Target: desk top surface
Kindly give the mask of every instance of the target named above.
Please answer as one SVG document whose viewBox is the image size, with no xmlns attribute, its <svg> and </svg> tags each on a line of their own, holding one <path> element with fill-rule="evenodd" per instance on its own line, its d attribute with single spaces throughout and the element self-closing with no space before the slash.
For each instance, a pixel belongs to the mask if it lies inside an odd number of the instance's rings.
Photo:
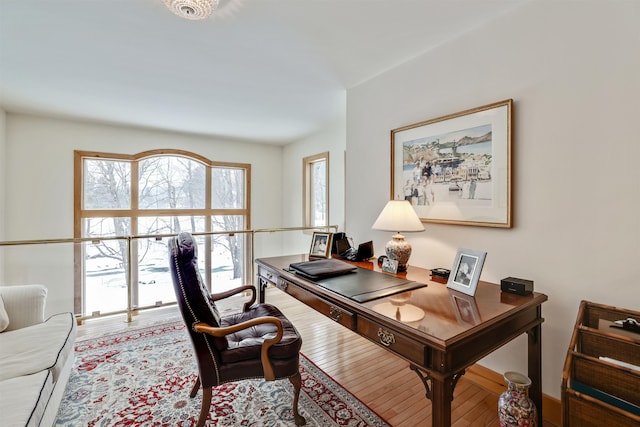
<svg viewBox="0 0 640 427">
<path fill-rule="evenodd" d="M 362 303 L 353 301 L 327 289 L 321 289 L 320 285 L 286 271 L 290 263 L 306 260 L 306 255 L 295 255 L 257 259 L 257 263 L 279 270 L 282 276 L 300 283 L 309 290 L 318 292 L 329 299 L 334 295 L 340 302 L 344 302 L 349 306 L 374 317 L 385 319 L 417 334 L 434 339 L 446 345 L 517 315 L 521 312 L 538 306 L 547 300 L 547 296 L 538 292 L 525 296 L 501 292 L 499 285 L 487 282 L 480 281 L 473 297 L 461 293 L 447 288 L 446 284 L 430 281 L 430 270 L 409 266 L 407 271 L 394 276 L 421 283 L 427 286 Z M 358 267 L 384 274 L 376 262 L 352 262 Z"/>
</svg>

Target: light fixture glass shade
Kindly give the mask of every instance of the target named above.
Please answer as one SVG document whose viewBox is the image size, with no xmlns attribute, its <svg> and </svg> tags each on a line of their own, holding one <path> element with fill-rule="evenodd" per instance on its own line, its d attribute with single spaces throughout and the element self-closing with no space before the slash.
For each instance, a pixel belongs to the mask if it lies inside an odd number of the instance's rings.
<svg viewBox="0 0 640 427">
<path fill-rule="evenodd" d="M 406 232 L 423 231 L 424 227 L 412 206 L 408 201 L 397 201 L 393 200 L 388 202 L 380 214 L 372 227 L 372 229 L 397 232 L 389 242 L 385 245 L 385 252 L 388 258 L 398 262 L 398 271 L 406 271 L 408 261 L 412 250 L 411 246 L 400 232 Z"/>
<path fill-rule="evenodd" d="M 181 17 L 192 20 L 200 20 L 209 17 L 218 6 L 219 0 L 164 0 L 167 7 L 175 14 Z"/>
</svg>

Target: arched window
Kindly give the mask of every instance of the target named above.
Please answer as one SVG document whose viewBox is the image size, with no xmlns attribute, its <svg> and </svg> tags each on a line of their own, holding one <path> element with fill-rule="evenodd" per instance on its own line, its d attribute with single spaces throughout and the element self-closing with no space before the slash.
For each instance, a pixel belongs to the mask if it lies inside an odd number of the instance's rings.
<svg viewBox="0 0 640 427">
<path fill-rule="evenodd" d="M 213 162 L 201 156 L 178 150 L 155 150 L 132 155 L 75 151 L 75 195 L 74 236 L 96 239 L 76 248 L 75 312 L 85 314 L 120 311 L 127 308 L 128 300 L 127 290 L 128 260 L 131 259 L 131 298 L 133 307 L 151 306 L 175 300 L 168 269 L 166 242 L 150 237 L 133 239 L 130 249 L 126 237 L 176 234 L 181 231 L 201 232 L 246 230 L 250 228 L 250 164 Z M 232 235 L 224 234 L 200 237 L 199 260 L 202 276 L 210 287 L 217 292 L 250 280 L 246 253 L 246 235 L 241 233 Z"/>
</svg>

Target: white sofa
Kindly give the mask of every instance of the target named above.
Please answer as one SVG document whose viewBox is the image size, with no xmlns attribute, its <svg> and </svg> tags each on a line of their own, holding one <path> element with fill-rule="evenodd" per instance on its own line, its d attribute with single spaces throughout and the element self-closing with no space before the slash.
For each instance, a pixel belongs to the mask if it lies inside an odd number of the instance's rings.
<svg viewBox="0 0 640 427">
<path fill-rule="evenodd" d="M 71 312 L 56 314 L 44 320 L 47 289 L 41 285 L 17 285 L 13 286 L 0 286 L 0 415 L 0 426 L 53 426 L 70 375 L 74 360 L 74 343 L 77 333 L 76 322 Z"/>
</svg>

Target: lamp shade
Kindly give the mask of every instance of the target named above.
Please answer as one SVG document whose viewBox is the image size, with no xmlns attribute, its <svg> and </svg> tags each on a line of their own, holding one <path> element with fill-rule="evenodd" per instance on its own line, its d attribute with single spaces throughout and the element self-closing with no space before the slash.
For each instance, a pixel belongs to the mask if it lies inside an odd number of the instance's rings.
<svg viewBox="0 0 640 427">
<path fill-rule="evenodd" d="M 387 257 L 391 260 L 397 261 L 398 265 L 398 271 L 406 271 L 408 261 L 410 257 L 412 249 L 410 244 L 405 239 L 401 232 L 423 231 L 424 227 L 411 204 L 407 200 L 399 201 L 391 200 L 386 205 L 371 228 L 378 230 L 391 231 L 397 232 L 390 241 L 386 244 L 385 249 Z"/>
<path fill-rule="evenodd" d="M 424 226 L 420 220 L 411 204 L 405 200 L 390 200 L 386 205 L 374 223 L 371 229 L 379 230 L 401 232 L 407 232 L 424 231 Z"/>
</svg>

